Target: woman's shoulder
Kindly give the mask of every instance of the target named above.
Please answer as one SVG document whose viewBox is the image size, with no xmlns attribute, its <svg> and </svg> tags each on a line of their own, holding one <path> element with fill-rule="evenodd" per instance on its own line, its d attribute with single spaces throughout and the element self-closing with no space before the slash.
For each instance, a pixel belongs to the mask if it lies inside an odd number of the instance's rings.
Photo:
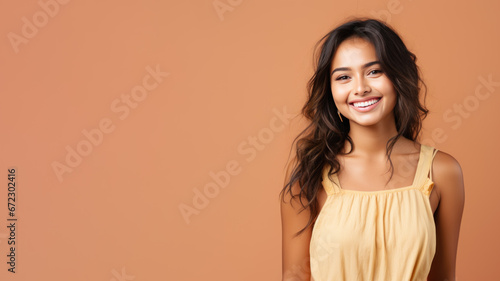
<svg viewBox="0 0 500 281">
<path fill-rule="evenodd" d="M 434 158 L 433 163 L 433 171 L 435 171 L 439 173 L 450 174 L 462 174 L 462 171 L 461 166 L 459 162 L 455 157 L 448 153 L 442 150 L 438 149 Z"/>
<path fill-rule="evenodd" d="M 435 184 L 435 188 L 437 188 L 439 194 L 454 193 L 462 193 L 464 188 L 463 185 L 463 172 L 460 164 L 458 160 L 450 154 L 442 150 L 438 150 L 435 156 L 431 167 L 432 171 L 432 179 Z"/>
</svg>

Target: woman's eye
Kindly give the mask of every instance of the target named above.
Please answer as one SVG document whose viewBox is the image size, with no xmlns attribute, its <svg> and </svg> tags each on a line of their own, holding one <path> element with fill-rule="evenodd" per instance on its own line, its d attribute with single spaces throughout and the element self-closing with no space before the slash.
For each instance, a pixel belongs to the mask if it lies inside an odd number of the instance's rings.
<svg viewBox="0 0 500 281">
<path fill-rule="evenodd" d="M 369 75 L 370 74 L 375 74 L 382 73 L 382 70 L 375 69 L 375 70 L 370 71 Z"/>
<path fill-rule="evenodd" d="M 342 75 L 344 76 L 340 76 L 335 80 L 344 80 L 348 78 L 348 76 Z"/>
</svg>

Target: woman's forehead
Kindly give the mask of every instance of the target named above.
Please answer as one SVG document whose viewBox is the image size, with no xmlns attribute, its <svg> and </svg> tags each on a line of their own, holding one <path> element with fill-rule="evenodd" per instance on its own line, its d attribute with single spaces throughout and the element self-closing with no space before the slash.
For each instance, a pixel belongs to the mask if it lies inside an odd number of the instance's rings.
<svg viewBox="0 0 500 281">
<path fill-rule="evenodd" d="M 367 62 L 377 60 L 376 51 L 374 45 L 369 41 L 365 39 L 358 37 L 350 37 L 342 42 L 339 46 L 333 58 L 332 63 L 332 68 L 343 67 L 356 67 L 361 66 L 367 63 Z"/>
</svg>

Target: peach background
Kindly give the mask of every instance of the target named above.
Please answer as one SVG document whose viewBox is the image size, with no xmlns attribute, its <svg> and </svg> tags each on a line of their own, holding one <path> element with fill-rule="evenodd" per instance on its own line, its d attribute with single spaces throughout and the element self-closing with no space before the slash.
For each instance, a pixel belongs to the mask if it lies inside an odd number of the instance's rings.
<svg viewBox="0 0 500 281">
<path fill-rule="evenodd" d="M 500 249 L 498 217 L 500 210 L 497 178 L 500 135 L 499 126 L 500 85 L 492 87 L 488 98 L 474 104 L 474 94 L 482 76 L 500 82 L 499 1 L 432 1 L 428 0 L 326 1 L 285 0 L 273 1 L 219 0 L 233 8 L 219 16 L 212 1 L 116 1 L 66 1 L 33 36 L 15 48 L 8 38 L 11 31 L 21 37 L 24 16 L 32 23 L 34 14 L 43 25 L 43 9 L 37 1 L 3 1 L 0 5 L 0 86 L 1 174 L 4 185 L 0 192 L 0 280 L 279 280 L 281 275 L 281 231 L 278 194 L 282 187 L 285 165 L 292 140 L 304 125 L 300 118 L 282 121 L 275 118 L 277 110 L 297 114 L 305 100 L 305 85 L 312 72 L 312 46 L 327 32 L 350 15 L 380 16 L 382 10 L 416 56 L 429 89 L 427 104 L 432 114 L 425 120 L 424 141 L 454 156 L 462 164 L 466 189 L 466 198 L 457 265 L 457 280 L 496 280 Z M 71 172 L 65 173 L 60 182 L 50 164 L 56 161 L 65 164 L 66 146 L 73 148 L 86 139 L 81 130 L 95 130 L 106 117 L 114 127 Z M 15 275 L 7 272 L 7 190 L 6 186 L 7 168 L 17 166 L 17 271 Z M 161 71 L 170 73 L 122 121 L 110 105 L 123 94 L 129 95 L 148 73 L 145 68 L 158 66 Z M 179 209 L 180 204 L 193 205 L 194 191 L 214 182 L 209 173 L 225 170 L 230 163 L 238 165 L 227 186 L 221 189 L 187 224 Z M 452 113 L 453 123 L 442 115 L 464 101 L 468 104 L 467 117 Z M 442 130 L 447 137 L 432 143 L 432 130 Z M 259 137 L 267 142 L 253 149 L 248 138 Z"/>
</svg>

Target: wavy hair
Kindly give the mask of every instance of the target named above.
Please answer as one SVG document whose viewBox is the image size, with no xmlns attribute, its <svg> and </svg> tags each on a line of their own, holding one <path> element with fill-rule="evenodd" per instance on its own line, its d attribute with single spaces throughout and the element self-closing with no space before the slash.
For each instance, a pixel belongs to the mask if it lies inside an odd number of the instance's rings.
<svg viewBox="0 0 500 281">
<path fill-rule="evenodd" d="M 351 150 L 345 154 L 351 153 L 354 147 L 354 143 L 348 134 L 350 130 L 349 122 L 346 117 L 342 123 L 337 113 L 337 108 L 333 100 L 331 89 L 331 79 L 330 72 L 333 58 L 338 48 L 343 41 L 353 36 L 363 38 L 373 44 L 379 61 L 384 72 L 393 84 L 397 97 L 394 113 L 397 135 L 389 139 L 386 145 L 386 155 L 390 161 L 391 171 L 390 181 L 395 171 L 390 157 L 394 145 L 401 136 L 416 142 L 422 127 L 422 121 L 426 118 L 428 111 L 426 107 L 420 103 L 419 96 L 422 85 L 424 89 L 424 105 L 427 91 L 427 87 L 420 76 L 415 55 L 409 51 L 398 34 L 386 24 L 372 18 L 355 18 L 344 23 L 332 30 L 324 36 L 315 44 L 313 57 L 315 71 L 307 84 L 308 98 L 300 113 L 308 119 L 308 126 L 293 140 L 292 147 L 296 144 L 293 169 L 289 177 L 285 178 L 285 184 L 280 194 L 283 201 L 287 192 L 291 194 L 291 200 L 298 195 L 302 208 L 299 213 L 307 208 L 311 209 L 308 224 L 294 235 L 299 235 L 315 221 L 319 213 L 318 191 L 322 188 L 322 172 L 325 165 L 329 165 L 328 176 L 340 171 L 340 164 L 336 157 L 340 153 L 347 140 L 351 145 Z M 301 191 L 297 194 L 292 194 L 292 187 L 297 183 Z M 306 206 L 301 202 L 305 196 Z M 321 45 L 318 57 L 317 47 Z M 288 171 L 292 164 L 288 163 Z"/>
</svg>

